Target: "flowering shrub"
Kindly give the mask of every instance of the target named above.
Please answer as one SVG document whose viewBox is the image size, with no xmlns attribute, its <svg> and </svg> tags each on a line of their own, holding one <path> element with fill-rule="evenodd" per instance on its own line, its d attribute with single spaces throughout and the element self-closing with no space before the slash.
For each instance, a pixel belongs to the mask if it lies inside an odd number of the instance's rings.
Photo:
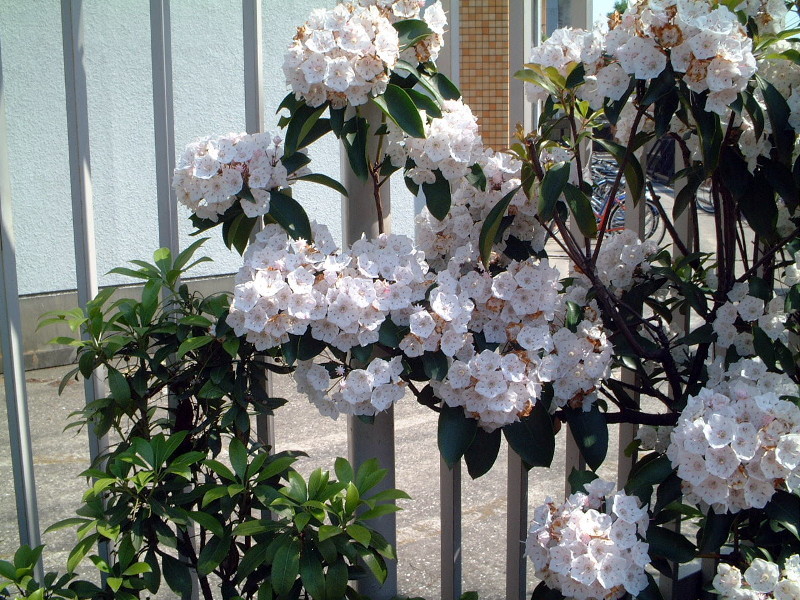
<svg viewBox="0 0 800 600">
<path fill-rule="evenodd" d="M 245 386 L 203 380 L 197 401 L 233 395 L 234 405 L 220 419 L 245 431 L 246 415 L 258 407 L 254 358 L 267 356 L 270 369 L 293 374 L 298 389 L 325 415 L 353 414 L 367 421 L 411 393 L 438 414 L 438 443 L 447 465 L 465 459 L 470 475 L 480 476 L 493 466 L 503 436 L 528 466 L 551 466 L 557 432 L 568 426 L 588 468 L 595 472 L 606 458 L 610 426 L 625 423 L 644 426 L 628 454 L 641 453 L 621 491 L 581 470 L 569 474 L 574 492 L 563 505 L 550 500 L 535 513 L 526 550 L 542 579 L 532 598 L 660 597 L 647 565 L 672 576 L 673 564 L 707 556 L 750 566 L 739 591 L 735 567 L 721 567 L 714 586 L 728 595 L 793 594 L 800 546 L 800 408 L 796 344 L 800 306 L 800 199 L 798 30 L 782 29 L 788 6 L 776 1 L 640 0 L 591 31 L 560 29 L 531 53 L 531 60 L 517 74 L 541 109 L 535 131 L 519 131 L 510 148 L 499 152 L 483 145 L 477 118 L 435 63 L 447 21 L 440 5 L 413 0 L 360 0 L 313 12 L 286 52 L 284 68 L 291 91 L 281 104 L 284 141 L 267 134 L 214 137 L 190 145 L 174 174 L 178 194 L 200 232 L 221 224 L 224 241 L 244 254 L 232 300 L 214 304 L 215 321 L 182 332 L 179 355 L 221 346 L 247 376 Z M 636 231 L 611 232 L 609 201 L 599 216 L 593 212 L 588 150 L 591 144 L 610 153 L 620 169 L 608 193 L 613 199 L 624 183 L 630 210 L 645 195 L 645 171 L 637 158 L 646 143 L 671 139 L 678 155 L 672 209 L 653 198 L 670 236 L 666 245 L 640 240 Z M 329 133 L 340 140 L 351 172 L 372 190 L 379 236 L 338 248 L 326 227 L 310 220 L 289 189 L 294 180 L 313 180 L 346 195 L 348 190 L 329 177 L 309 172 L 312 143 Z M 417 242 L 384 231 L 381 189 L 396 172 L 426 205 L 417 219 Z M 709 189 L 715 248 L 702 247 L 696 196 L 699 188 Z M 137 390 L 137 369 L 114 369 L 111 388 Z M 295 573 L 275 594 L 282 599 L 314 583 Z M 699 533 L 691 538 L 662 525 L 673 519 L 687 519 Z M 569 258 L 569 270 L 556 268 L 548 254 L 554 246 Z M 387 556 L 386 547 L 361 544 L 373 556 Z M 93 348 L 83 366 L 104 362 Z M 250 239 L 259 220 L 264 228 Z"/>
<path fill-rule="evenodd" d="M 718 593 L 721 600 L 754 600 L 759 599 L 791 600 L 800 597 L 800 555 L 795 554 L 786 559 L 782 571 L 778 565 L 760 558 L 754 559 L 743 574 L 737 567 L 724 563 L 720 563 L 713 581 L 714 590 Z"/>
</svg>

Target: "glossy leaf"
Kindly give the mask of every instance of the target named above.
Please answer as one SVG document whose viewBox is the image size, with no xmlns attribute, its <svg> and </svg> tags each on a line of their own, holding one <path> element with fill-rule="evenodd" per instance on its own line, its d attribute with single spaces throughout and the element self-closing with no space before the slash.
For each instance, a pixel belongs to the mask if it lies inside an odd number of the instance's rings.
<svg viewBox="0 0 800 600">
<path fill-rule="evenodd" d="M 476 479 L 487 473 L 491 469 L 495 462 L 499 452 L 502 438 L 501 431 L 498 429 L 490 433 L 478 427 L 473 441 L 465 451 L 464 457 L 468 472 L 472 479 Z"/>
<path fill-rule="evenodd" d="M 477 429 L 477 421 L 466 416 L 462 407 L 451 407 L 443 403 L 439 416 L 437 436 L 440 454 L 450 468 L 460 460 L 475 437 Z"/>
<path fill-rule="evenodd" d="M 542 400 L 535 403 L 530 414 L 519 421 L 505 426 L 503 432 L 510 446 L 523 460 L 527 464 L 531 466 L 549 467 L 553 460 L 555 449 L 555 437 L 552 420 Z"/>
<path fill-rule="evenodd" d="M 519 189 L 518 187 L 512 190 L 503 197 L 491 210 L 484 221 L 481 230 L 479 238 L 479 247 L 481 259 L 485 266 L 488 266 L 492 249 L 504 215 L 512 199 Z"/>
<path fill-rule="evenodd" d="M 310 223 L 307 214 L 300 204 L 290 196 L 280 191 L 272 190 L 270 193 L 270 210 L 268 214 L 294 239 L 303 239 L 309 241 L 313 240 Z"/>
<path fill-rule="evenodd" d="M 397 85 L 389 84 L 384 94 L 373 99 L 376 105 L 404 131 L 413 138 L 425 138 L 425 128 L 419 110 L 413 100 L 405 90 Z"/>
<path fill-rule="evenodd" d="M 437 168 L 434 172 L 436 179 L 434 183 L 423 183 L 421 187 L 425 197 L 426 205 L 431 214 L 440 221 L 444 220 L 449 212 L 451 204 L 451 193 L 449 180 L 445 179 L 440 170 Z"/>
<path fill-rule="evenodd" d="M 605 459 L 608 447 L 608 427 L 604 417 L 597 405 L 593 405 L 590 411 L 584 411 L 580 409 L 573 409 L 565 410 L 566 417 L 576 442 L 588 466 L 595 471 Z"/>
<path fill-rule="evenodd" d="M 549 221 L 553 218 L 557 202 L 561 197 L 568 182 L 570 173 L 570 162 L 562 162 L 556 164 L 549 169 L 545 174 L 541 184 L 538 209 L 539 216 L 545 221 Z"/>
<path fill-rule="evenodd" d="M 646 540 L 650 546 L 649 553 L 653 556 L 657 556 L 662 557 L 674 562 L 681 563 L 689 562 L 695 557 L 696 549 L 694 545 L 681 534 L 673 530 L 658 526 L 651 525 L 647 531 Z"/>
<path fill-rule="evenodd" d="M 592 238 L 596 236 L 597 232 L 597 222 L 592 207 L 590 198 L 576 186 L 569 183 L 567 183 L 564 189 L 565 198 L 572 214 L 581 232 L 585 237 Z"/>
</svg>

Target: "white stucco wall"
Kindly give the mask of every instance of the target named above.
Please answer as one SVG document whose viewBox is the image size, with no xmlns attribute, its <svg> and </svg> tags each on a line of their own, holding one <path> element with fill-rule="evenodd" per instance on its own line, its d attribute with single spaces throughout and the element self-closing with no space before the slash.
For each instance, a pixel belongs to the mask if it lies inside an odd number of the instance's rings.
<svg viewBox="0 0 800 600">
<path fill-rule="evenodd" d="M 0 36 L 9 133 L 8 143 L 20 292 L 24 295 L 74 289 L 75 273 L 65 108 L 60 3 L 56 0 L 29 0 L 25 2 L 0 2 Z M 85 60 L 87 79 L 98 273 L 101 285 L 126 283 L 127 279 L 105 273 L 132 258 L 149 260 L 158 243 L 153 138 L 152 85 L 150 61 L 149 8 L 148 0 L 84 0 Z M 241 0 L 172 0 L 171 7 L 176 152 L 196 137 L 244 130 L 244 95 Z M 263 33 L 265 121 L 267 130 L 277 130 L 276 108 L 287 92 L 281 67 L 284 49 L 313 6 L 333 6 L 336 0 L 263 0 Z M 338 240 L 341 236 L 340 197 L 331 190 L 313 184 L 299 184 L 293 192 L 312 218 L 327 224 Z M 224 248 L 218 230 L 212 230 L 204 251 L 215 260 L 199 266 L 194 275 L 233 273 L 240 265 L 238 255 Z M 399 177 L 392 185 L 392 222 L 396 233 L 413 233 L 413 201 Z M 331 135 L 312 147 L 312 170 L 339 177 L 339 147 Z M 188 212 L 181 208 L 181 246 L 190 244 Z"/>
</svg>

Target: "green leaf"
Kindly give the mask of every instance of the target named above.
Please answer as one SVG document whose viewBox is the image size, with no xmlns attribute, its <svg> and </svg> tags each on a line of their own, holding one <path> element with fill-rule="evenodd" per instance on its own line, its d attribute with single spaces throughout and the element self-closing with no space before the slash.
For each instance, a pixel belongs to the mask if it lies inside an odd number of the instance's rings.
<svg viewBox="0 0 800 600">
<path fill-rule="evenodd" d="M 355 477 L 353 469 L 350 463 L 345 458 L 337 457 L 334 463 L 334 471 L 340 483 L 348 483 L 353 481 Z"/>
<path fill-rule="evenodd" d="M 521 189 L 518 186 L 506 194 L 491 210 L 484 221 L 481 230 L 479 238 L 479 246 L 481 258 L 484 265 L 488 267 L 492 249 L 504 215 L 514 195 Z"/>
<path fill-rule="evenodd" d="M 346 564 L 341 558 L 328 567 L 325 579 L 325 596 L 329 599 L 335 599 L 344 598 L 347 587 L 348 579 L 348 569 Z"/>
<path fill-rule="evenodd" d="M 541 184 L 538 211 L 540 217 L 545 221 L 549 221 L 553 218 L 556 204 L 563 193 L 568 181 L 570 173 L 570 163 L 565 161 L 556 164 L 548 170 L 545 174 Z"/>
<path fill-rule="evenodd" d="M 425 138 L 425 128 L 419 110 L 414 102 L 407 92 L 402 88 L 393 84 L 389 84 L 383 95 L 373 99 L 385 114 L 390 118 L 404 131 L 413 138 Z"/>
<path fill-rule="evenodd" d="M 177 354 L 178 358 L 183 358 L 187 353 L 204 346 L 215 339 L 211 336 L 205 335 L 203 336 L 199 336 L 187 338 L 180 344 Z"/>
<path fill-rule="evenodd" d="M 263 543 L 261 544 L 256 544 L 244 553 L 236 571 L 236 581 L 242 581 L 266 561 L 267 555 L 268 544 Z"/>
<path fill-rule="evenodd" d="M 597 234 L 597 224 L 591 204 L 591 199 L 577 187 L 569 183 L 567 183 L 564 189 L 565 198 L 572 214 L 581 232 L 585 237 L 592 238 Z"/>
<path fill-rule="evenodd" d="M 784 165 L 791 165 L 792 152 L 794 145 L 794 132 L 789 123 L 791 111 L 786 100 L 773 84 L 756 75 L 764 100 L 767 106 L 767 114 L 772 126 L 772 132 L 779 158 Z"/>
<path fill-rule="evenodd" d="M 279 596 L 287 594 L 292 587 L 299 573 L 300 551 L 300 543 L 298 540 L 288 539 L 277 549 L 272 566 L 272 585 L 275 591 Z"/>
<path fill-rule="evenodd" d="M 649 501 L 654 486 L 663 482 L 672 474 L 674 470 L 670 460 L 666 455 L 658 455 L 654 453 L 646 456 L 635 465 L 625 486 L 625 489 L 628 494 L 636 494 L 645 502 Z"/>
<path fill-rule="evenodd" d="M 310 223 L 307 214 L 300 204 L 290 196 L 280 191 L 274 190 L 270 190 L 270 210 L 268 214 L 294 239 L 303 239 L 309 241 L 313 240 Z"/>
<path fill-rule="evenodd" d="M 336 191 L 347 198 L 348 194 L 346 188 L 340 183 L 331 177 L 323 174 L 308 174 L 297 177 L 296 180 L 301 181 L 309 181 L 326 186 Z"/>
<path fill-rule="evenodd" d="M 397 31 L 399 40 L 399 45 L 401 50 L 414 45 L 426 37 L 433 34 L 433 32 L 425 21 L 417 19 L 403 19 L 392 24 Z"/>
<path fill-rule="evenodd" d="M 231 464 L 237 476 L 241 481 L 245 476 L 247 465 L 247 451 L 243 443 L 237 438 L 232 438 L 229 447 L 229 452 Z"/>
<path fill-rule="evenodd" d="M 342 529 L 340 527 L 333 525 L 321 525 L 318 532 L 319 541 L 322 542 L 333 537 L 342 533 Z"/>
<path fill-rule="evenodd" d="M 777 490 L 772 498 L 765 508 L 766 513 L 772 520 L 776 521 L 788 531 L 797 538 L 800 539 L 800 497 L 795 495 L 781 490 Z"/>
<path fill-rule="evenodd" d="M 208 512 L 196 511 L 189 511 L 188 513 L 191 519 L 197 523 L 202 527 L 206 529 L 216 536 L 223 537 L 223 526 L 217 519 Z M 227 490 L 223 490 L 227 496 Z"/>
<path fill-rule="evenodd" d="M 199 556 L 197 570 L 199 575 L 204 576 L 212 573 L 227 556 L 231 545 L 231 538 L 229 534 L 223 537 L 213 536 L 202 549 Z"/>
<path fill-rule="evenodd" d="M 443 380 L 447 373 L 449 368 L 447 356 L 439 350 L 435 352 L 425 352 L 423 355 L 423 367 L 426 375 L 429 379 L 439 381 Z"/>
<path fill-rule="evenodd" d="M 717 553 L 722 546 L 728 539 L 735 516 L 729 513 L 717 514 L 710 508 L 708 514 L 705 518 L 699 536 L 699 551 L 702 553 Z"/>
<path fill-rule="evenodd" d="M 313 600 L 322 600 L 326 598 L 325 589 L 325 581 L 322 564 L 316 556 L 308 552 L 304 552 L 301 558 L 299 568 L 299 574 L 301 578 L 304 589 L 311 596 Z"/>
<path fill-rule="evenodd" d="M 462 407 L 451 407 L 443 403 L 439 414 L 438 427 L 438 446 L 442 457 L 450 468 L 460 460 L 475 437 L 478 424 L 476 420 L 466 416 Z"/>
<path fill-rule="evenodd" d="M 451 204 L 451 193 L 449 180 L 445 179 L 440 170 L 436 169 L 434 172 L 436 179 L 434 183 L 422 183 L 422 189 L 425 197 L 426 205 L 431 214 L 440 221 L 444 220 L 449 212 Z"/>
<path fill-rule="evenodd" d="M 461 94 L 457 86 L 445 75 L 439 72 L 432 75 L 430 79 L 438 92 L 444 100 L 457 100 L 461 98 Z"/>
<path fill-rule="evenodd" d="M 591 471 L 579 470 L 574 467 L 568 477 L 568 481 L 570 485 L 570 489 L 572 493 L 582 492 L 586 491 L 585 486 L 598 478 L 597 474 Z"/>
<path fill-rule="evenodd" d="M 631 195 L 635 205 L 643 195 L 644 185 L 644 173 L 641 165 L 633 153 L 634 148 L 629 151 L 627 147 L 608 140 L 598 138 L 594 140 L 613 156 L 619 166 L 625 164 L 624 171 L 626 182 L 631 191 Z"/>
<path fill-rule="evenodd" d="M 778 211 L 774 190 L 762 171 L 758 170 L 755 175 L 754 182 L 749 194 L 742 196 L 739 200 L 738 205 L 753 230 L 760 235 L 769 237 L 773 235 L 777 225 Z"/>
<path fill-rule="evenodd" d="M 542 581 L 537 586 L 532 593 L 531 600 L 564 600 L 564 596 L 558 591 L 550 588 Z"/>
<path fill-rule="evenodd" d="M 477 163 L 471 166 L 470 171 L 466 176 L 466 180 L 477 189 L 481 191 L 486 191 L 487 182 L 485 174 L 481 166 Z"/>
<path fill-rule="evenodd" d="M 322 106 L 314 108 L 304 104 L 296 109 L 293 113 L 286 131 L 286 138 L 284 142 L 284 154 L 291 156 L 299 149 L 305 146 L 304 140 L 327 108 L 327 104 L 325 102 Z"/>
<path fill-rule="evenodd" d="M 681 534 L 673 530 L 658 526 L 652 525 L 647 529 L 646 540 L 650 547 L 649 552 L 651 556 L 663 557 L 673 562 L 682 563 L 689 562 L 695 557 L 697 550 L 694 544 Z"/>
<path fill-rule="evenodd" d="M 405 91 L 413 101 L 419 110 L 424 111 L 432 118 L 441 118 L 442 114 L 441 110 L 435 101 L 429 96 L 414 89 L 405 89 Z"/>
<path fill-rule="evenodd" d="M 385 582 L 388 572 L 383 558 L 370 550 L 359 545 L 356 545 L 355 548 L 364 563 L 368 567 L 379 583 L 383 584 Z"/>
<path fill-rule="evenodd" d="M 468 472 L 472 479 L 476 479 L 487 473 L 492 467 L 496 460 L 500 448 L 502 437 L 499 429 L 489 433 L 478 427 L 473 441 L 465 452 L 464 457 Z"/>
<path fill-rule="evenodd" d="M 356 524 L 351 524 L 346 527 L 347 534 L 357 542 L 365 546 L 368 546 L 371 540 L 371 533 L 366 527 Z"/>
<path fill-rule="evenodd" d="M 126 402 L 131 399 L 131 390 L 126 378 L 116 369 L 112 367 L 108 367 L 108 381 L 110 390 L 113 397 L 116 402 L 121 403 Z"/>
<path fill-rule="evenodd" d="M 575 440 L 588 466 L 595 471 L 605 459 L 608 447 L 608 426 L 597 405 L 593 405 L 590 411 L 584 411 L 580 409 L 573 409 L 565 410 L 566 417 Z"/>
<path fill-rule="evenodd" d="M 504 426 L 503 432 L 510 446 L 522 459 L 527 464 L 533 466 L 549 467 L 553 460 L 555 449 L 555 438 L 552 420 L 543 402 L 540 398 L 535 403 L 530 414 L 522 418 L 517 422 Z"/>
<path fill-rule="evenodd" d="M 666 68 L 656 78 L 652 79 L 650 84 L 641 101 L 642 105 L 647 106 L 659 100 L 675 90 L 675 75 L 671 66 L 668 62 Z"/>
<path fill-rule="evenodd" d="M 187 566 L 180 562 L 179 560 L 168 555 L 162 555 L 162 562 L 163 576 L 168 585 L 175 593 L 183 595 L 191 594 L 192 588 L 192 579 L 191 574 Z"/>
<path fill-rule="evenodd" d="M 348 122 L 353 122 L 355 127 L 354 132 L 347 134 L 341 138 L 347 155 L 350 167 L 355 175 L 362 181 L 367 181 L 369 174 L 368 160 L 366 155 L 367 145 L 367 132 L 368 126 L 366 120 L 360 117 L 354 117 Z"/>
</svg>

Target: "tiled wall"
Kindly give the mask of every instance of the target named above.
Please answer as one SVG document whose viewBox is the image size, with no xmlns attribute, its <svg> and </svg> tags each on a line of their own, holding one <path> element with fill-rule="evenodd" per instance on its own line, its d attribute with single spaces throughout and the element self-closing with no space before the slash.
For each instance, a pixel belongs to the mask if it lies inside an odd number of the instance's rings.
<svg viewBox="0 0 800 600">
<path fill-rule="evenodd" d="M 508 81 L 509 61 L 509 0 L 461 0 L 460 5 L 460 42 L 461 52 L 460 85 L 465 101 L 478 117 L 484 143 L 496 149 L 506 148 L 509 143 L 509 85 Z"/>
</svg>

